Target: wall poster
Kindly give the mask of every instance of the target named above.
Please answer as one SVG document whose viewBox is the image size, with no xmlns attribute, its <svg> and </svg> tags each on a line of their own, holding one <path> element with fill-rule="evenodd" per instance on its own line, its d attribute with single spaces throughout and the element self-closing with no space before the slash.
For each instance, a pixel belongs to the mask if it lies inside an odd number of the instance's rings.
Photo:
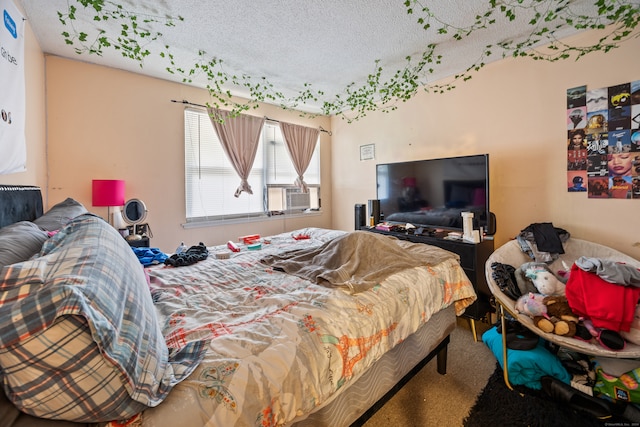
<svg viewBox="0 0 640 427">
<path fill-rule="evenodd" d="M 586 86 L 575 87 L 567 90 L 567 108 L 566 113 L 567 135 L 567 187 L 569 192 L 586 192 L 589 198 L 605 198 L 640 199 L 640 79 L 632 82 L 608 87 L 588 90 Z"/>
<path fill-rule="evenodd" d="M 0 88 L 0 174 L 8 174 L 26 170 L 25 108 L 25 80 L 24 57 L 24 19 L 11 0 L 0 0 L 0 13 L 2 13 L 2 23 L 0 29 Z"/>
</svg>

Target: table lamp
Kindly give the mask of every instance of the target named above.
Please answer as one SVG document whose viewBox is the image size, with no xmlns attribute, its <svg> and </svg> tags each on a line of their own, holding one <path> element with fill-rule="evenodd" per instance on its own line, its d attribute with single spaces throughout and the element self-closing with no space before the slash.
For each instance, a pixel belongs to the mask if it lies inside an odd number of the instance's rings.
<svg viewBox="0 0 640 427">
<path fill-rule="evenodd" d="M 120 207 L 124 205 L 125 199 L 125 180 L 92 180 L 92 206 L 106 206 L 108 209 L 108 221 L 110 225 L 114 226 L 114 222 L 110 210 L 111 207 Z"/>
</svg>

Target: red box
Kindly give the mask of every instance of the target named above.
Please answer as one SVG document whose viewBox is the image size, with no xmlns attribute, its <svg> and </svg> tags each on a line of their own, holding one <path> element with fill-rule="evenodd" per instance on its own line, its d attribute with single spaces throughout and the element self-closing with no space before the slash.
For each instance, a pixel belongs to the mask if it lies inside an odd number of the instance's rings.
<svg viewBox="0 0 640 427">
<path fill-rule="evenodd" d="M 260 235 L 258 234 L 252 234 L 254 235 L 249 235 L 238 237 L 238 241 L 248 245 L 256 242 L 260 239 Z"/>
</svg>

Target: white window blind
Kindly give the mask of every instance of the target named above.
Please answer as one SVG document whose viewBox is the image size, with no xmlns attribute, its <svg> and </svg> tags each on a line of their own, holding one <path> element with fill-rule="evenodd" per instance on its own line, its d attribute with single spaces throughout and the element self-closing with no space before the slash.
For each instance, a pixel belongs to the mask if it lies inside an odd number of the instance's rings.
<svg viewBox="0 0 640 427">
<path fill-rule="evenodd" d="M 187 109 L 185 113 L 185 164 L 186 216 L 188 221 L 195 219 L 205 220 L 218 219 L 230 219 L 264 214 L 262 191 L 264 186 L 263 156 L 260 148 L 257 153 L 253 168 L 248 180 L 253 190 L 253 196 L 243 193 L 238 198 L 234 197 L 235 189 L 240 185 L 240 179 L 228 159 L 206 112 Z"/>
<path fill-rule="evenodd" d="M 263 136 L 263 141 L 265 141 L 266 175 L 266 184 L 293 185 L 297 177 L 297 174 L 292 164 L 280 127 L 277 123 L 271 123 L 267 122 L 264 127 Z M 310 163 L 308 168 L 304 174 L 304 179 L 307 184 L 320 185 L 320 166 L 319 155 L 320 157 L 319 143 L 317 143 Z"/>
<path fill-rule="evenodd" d="M 276 210 L 281 214 L 289 213 L 281 192 L 277 192 L 277 201 L 273 188 L 292 188 L 297 175 L 289 157 L 280 128 L 277 123 L 265 123 L 253 167 L 248 180 L 253 192 L 253 196 L 243 192 L 238 198 L 234 197 L 234 192 L 240 183 L 240 179 L 228 159 L 206 112 L 194 109 L 185 109 L 184 118 L 185 140 L 185 169 L 186 217 L 188 222 L 253 219 L 270 215 Z M 320 207 L 320 152 L 318 143 L 310 165 L 303 178 L 312 188 L 309 206 L 312 210 Z"/>
</svg>

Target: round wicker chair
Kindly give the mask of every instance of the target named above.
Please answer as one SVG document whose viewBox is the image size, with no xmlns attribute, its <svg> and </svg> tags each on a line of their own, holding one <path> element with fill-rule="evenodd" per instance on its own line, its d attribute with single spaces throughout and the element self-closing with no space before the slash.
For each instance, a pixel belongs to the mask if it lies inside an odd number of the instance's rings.
<svg viewBox="0 0 640 427">
<path fill-rule="evenodd" d="M 503 293 L 492 277 L 492 262 L 498 262 L 510 265 L 516 268 L 527 262 L 533 261 L 527 254 L 523 252 L 517 240 L 511 240 L 493 252 L 485 264 L 485 274 L 489 288 L 496 300 L 498 315 L 501 319 L 504 328 L 504 311 L 508 312 L 523 325 L 544 339 L 558 345 L 584 354 L 620 358 L 640 358 L 640 346 L 628 342 L 623 350 L 615 351 L 607 349 L 596 343 L 588 342 L 573 338 L 564 337 L 544 332 L 535 325 L 529 316 L 517 313 L 515 309 L 515 301 Z M 563 244 L 565 253 L 548 266 L 554 273 L 563 269 L 562 261 L 571 266 L 577 258 L 583 256 L 594 258 L 615 260 L 640 267 L 640 261 L 637 260 L 609 247 L 584 240 L 570 238 Z M 508 378 L 508 371 L 506 337 L 503 333 L 502 344 L 504 363 L 504 376 L 506 384 L 511 388 Z"/>
</svg>

